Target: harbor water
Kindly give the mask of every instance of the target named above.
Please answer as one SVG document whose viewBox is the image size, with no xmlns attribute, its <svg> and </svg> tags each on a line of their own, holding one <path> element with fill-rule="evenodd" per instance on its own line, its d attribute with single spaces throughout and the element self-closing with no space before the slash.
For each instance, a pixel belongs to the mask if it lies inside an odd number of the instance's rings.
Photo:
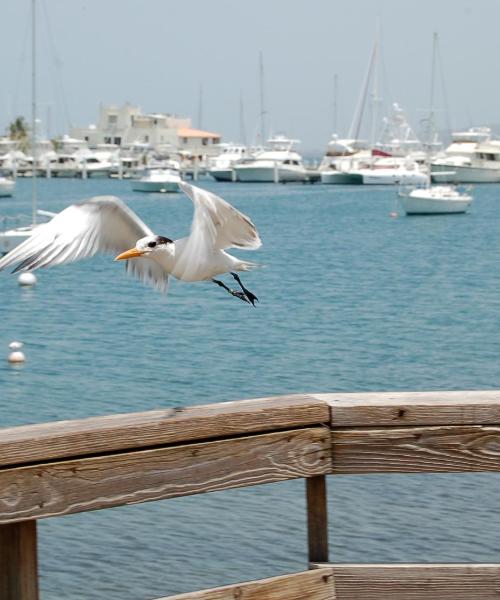
<svg viewBox="0 0 500 600">
<path fill-rule="evenodd" d="M 242 276 L 243 282 L 261 300 L 255 309 L 210 283 L 184 284 L 173 280 L 166 298 L 125 275 L 122 265 L 105 256 L 38 272 L 38 285 L 20 289 L 14 276 L 1 273 L 0 384 L 0 426 L 6 426 L 301 392 L 500 389 L 500 185 L 475 186 L 473 205 L 467 215 L 390 218 L 396 200 L 396 188 L 218 183 L 200 180 L 199 185 L 216 192 L 250 216 L 259 229 L 264 245 L 258 252 L 233 252 L 262 264 L 262 268 Z M 38 531 L 43 600 L 138 600 L 300 570 L 307 566 L 304 481 L 294 481 L 42 520 Z M 490 562 L 498 561 L 500 474 L 384 475 L 329 477 L 329 497 L 331 558 L 337 562 Z M 188 232 L 192 214 L 192 203 L 181 194 L 143 194 L 132 192 L 128 180 L 40 180 L 39 207 L 53 212 L 83 198 L 105 194 L 119 195 L 157 233 L 174 239 Z M 31 180 L 18 180 L 15 198 L 1 198 L 0 215 L 30 214 Z M 7 363 L 9 341 L 23 340 L 27 363 L 16 367 Z"/>
</svg>

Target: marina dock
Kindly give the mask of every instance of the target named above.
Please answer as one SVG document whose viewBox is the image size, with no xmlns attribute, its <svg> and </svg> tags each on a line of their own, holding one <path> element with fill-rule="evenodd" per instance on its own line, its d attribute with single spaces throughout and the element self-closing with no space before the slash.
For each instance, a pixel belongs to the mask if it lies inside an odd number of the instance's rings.
<svg viewBox="0 0 500 600">
<path fill-rule="evenodd" d="M 427 564 L 423 555 L 421 564 L 337 564 L 329 558 L 326 477 L 347 474 L 500 472 L 500 391 L 305 394 L 151 411 L 0 429 L 0 600 L 38 600 L 37 523 L 39 519 L 190 495 L 303 478 L 307 501 L 308 561 L 302 572 L 168 597 L 172 600 L 280 599 L 295 600 L 415 600 L 432 598 L 440 600 L 497 599 L 500 564 Z M 234 553 L 246 542 L 234 537 Z"/>
</svg>

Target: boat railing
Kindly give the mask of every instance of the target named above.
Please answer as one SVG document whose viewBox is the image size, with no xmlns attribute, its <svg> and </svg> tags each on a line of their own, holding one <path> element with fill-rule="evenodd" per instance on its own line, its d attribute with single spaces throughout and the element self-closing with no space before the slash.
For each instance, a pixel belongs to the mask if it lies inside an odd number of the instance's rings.
<svg viewBox="0 0 500 600">
<path fill-rule="evenodd" d="M 5 600 L 34 600 L 38 599 L 37 520 L 100 509 L 303 478 L 305 485 L 309 560 L 302 572 L 170 597 L 176 599 L 221 600 L 239 598 L 258 599 L 359 600 L 451 598 L 455 600 L 497 598 L 500 564 L 428 564 L 424 554 L 420 564 L 340 564 L 329 561 L 326 477 L 347 474 L 500 472 L 500 391 L 304 394 L 89 418 L 0 429 L 0 599 Z M 234 551 L 244 547 L 244 541 L 235 536 Z M 481 541 L 470 532 L 471 549 Z"/>
</svg>

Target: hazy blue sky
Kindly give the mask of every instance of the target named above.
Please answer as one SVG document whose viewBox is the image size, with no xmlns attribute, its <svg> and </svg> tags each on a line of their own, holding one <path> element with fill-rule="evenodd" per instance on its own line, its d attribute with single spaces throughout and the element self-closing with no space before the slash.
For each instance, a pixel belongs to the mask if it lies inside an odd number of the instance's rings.
<svg viewBox="0 0 500 600">
<path fill-rule="evenodd" d="M 397 100 L 406 110 L 415 126 L 429 104 L 432 34 L 438 31 L 450 110 L 449 119 L 454 128 L 500 122 L 499 36 L 500 0 L 492 0 L 238 0 L 37 0 L 39 16 L 39 113 L 45 124 L 50 105 L 50 132 L 53 136 L 66 130 L 65 103 L 72 125 L 83 126 L 96 121 L 99 103 L 114 104 L 133 103 L 150 112 L 169 112 L 192 117 L 196 125 L 199 85 L 203 87 L 203 128 L 221 133 L 227 142 L 239 138 L 239 97 L 242 92 L 247 135 L 250 141 L 258 130 L 258 51 L 263 51 L 265 71 L 265 92 L 270 128 L 303 140 L 302 150 L 324 148 L 333 128 L 333 76 L 338 73 L 338 121 L 341 134 L 347 131 L 361 87 L 373 41 L 376 18 L 380 14 L 385 75 L 380 88 L 386 104 Z M 2 0 L 2 84 L 0 88 L 0 127 L 2 131 L 14 114 L 29 115 L 30 74 L 29 27 L 30 0 Z M 436 105 L 444 109 L 443 95 L 438 93 Z M 45 14 L 49 15 L 50 37 Z"/>
</svg>

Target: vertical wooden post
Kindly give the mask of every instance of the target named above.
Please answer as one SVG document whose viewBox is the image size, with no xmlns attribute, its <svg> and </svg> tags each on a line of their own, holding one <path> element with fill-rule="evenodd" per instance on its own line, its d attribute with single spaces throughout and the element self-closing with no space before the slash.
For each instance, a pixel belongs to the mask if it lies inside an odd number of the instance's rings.
<svg viewBox="0 0 500 600">
<path fill-rule="evenodd" d="M 38 585 L 37 546 L 37 525 L 35 520 L 5 525 L 0 525 L 0 600 L 39 600 Z"/>
<path fill-rule="evenodd" d="M 328 562 L 328 527 L 326 479 L 325 475 L 317 475 L 306 479 L 307 516 L 308 532 L 308 540 L 309 562 Z"/>
</svg>

